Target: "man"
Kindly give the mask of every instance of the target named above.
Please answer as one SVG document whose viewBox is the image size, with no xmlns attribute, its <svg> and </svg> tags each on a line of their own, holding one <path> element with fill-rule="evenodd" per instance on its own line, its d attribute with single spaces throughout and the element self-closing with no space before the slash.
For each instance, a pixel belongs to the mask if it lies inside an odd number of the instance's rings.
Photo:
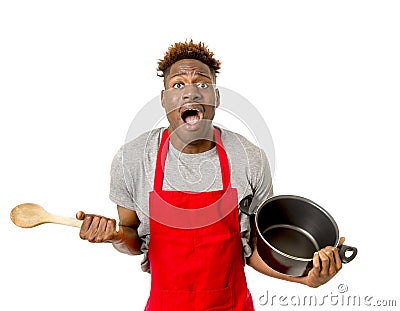
<svg viewBox="0 0 400 311">
<path fill-rule="evenodd" d="M 247 288 L 244 270 L 244 263 L 266 275 L 315 287 L 325 283 L 342 268 L 337 248 L 327 247 L 314 254 L 313 268 L 306 277 L 293 277 L 276 272 L 264 263 L 258 254 L 254 238 L 250 239 L 250 233 L 254 231 L 247 216 L 237 210 L 238 203 L 249 194 L 254 198 L 249 209 L 253 210 L 273 194 L 271 177 L 265 153 L 238 134 L 214 126 L 212 121 L 220 101 L 218 90 L 215 86 L 220 63 L 203 43 L 196 44 L 191 41 L 172 45 L 158 65 L 165 88 L 161 93 L 161 99 L 169 124 L 168 129 L 160 128 L 143 134 L 121 148 L 115 157 L 112 165 L 110 199 L 117 204 L 119 219 L 119 231 L 116 230 L 116 220 L 96 215 L 86 215 L 82 212 L 77 212 L 77 218 L 83 220 L 80 237 L 91 242 L 111 242 L 118 251 L 133 255 L 144 254 L 142 269 L 151 273 L 151 290 L 146 310 L 254 310 L 252 298 Z"/>
</svg>

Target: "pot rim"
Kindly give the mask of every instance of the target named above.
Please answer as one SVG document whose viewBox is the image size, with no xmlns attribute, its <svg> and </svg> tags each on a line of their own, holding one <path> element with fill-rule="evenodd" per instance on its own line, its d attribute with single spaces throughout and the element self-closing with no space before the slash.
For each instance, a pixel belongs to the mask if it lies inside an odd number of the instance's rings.
<svg viewBox="0 0 400 311">
<path fill-rule="evenodd" d="M 331 222 L 335 229 L 336 239 L 334 247 L 337 247 L 339 240 L 339 230 L 336 222 L 332 216 L 324 209 L 320 206 L 314 202 L 307 198 L 295 195 L 276 195 L 278 196 L 273 196 L 268 199 L 258 207 L 255 213 L 255 223 L 257 231 L 258 238 L 261 238 L 264 243 L 268 245 L 268 246 L 279 254 L 287 258 L 299 261 L 308 262 L 312 261 L 313 257 L 309 258 L 297 257 L 286 253 L 276 248 L 267 241 L 263 236 L 260 231 L 258 223 L 258 218 L 260 210 L 267 204 L 274 201 L 281 199 L 293 199 L 305 202 L 311 205 L 316 208 L 324 214 Z"/>
</svg>

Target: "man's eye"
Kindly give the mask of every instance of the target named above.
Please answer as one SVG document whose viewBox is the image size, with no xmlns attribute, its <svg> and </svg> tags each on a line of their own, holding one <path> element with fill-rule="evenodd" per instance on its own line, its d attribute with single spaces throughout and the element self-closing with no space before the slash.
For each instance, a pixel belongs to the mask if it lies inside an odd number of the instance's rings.
<svg viewBox="0 0 400 311">
<path fill-rule="evenodd" d="M 201 82 L 196 84 L 198 88 L 200 88 L 204 89 L 209 87 L 209 84 L 204 82 Z"/>
<path fill-rule="evenodd" d="M 172 87 L 176 89 L 180 89 L 184 87 L 184 84 L 182 83 L 177 82 L 179 83 L 174 83 Z"/>
</svg>

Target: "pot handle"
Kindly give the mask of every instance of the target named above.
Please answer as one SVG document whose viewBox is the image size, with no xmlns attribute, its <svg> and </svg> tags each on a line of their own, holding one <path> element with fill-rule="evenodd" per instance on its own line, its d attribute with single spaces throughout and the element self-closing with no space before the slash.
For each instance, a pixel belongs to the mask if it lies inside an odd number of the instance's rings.
<svg viewBox="0 0 400 311">
<path fill-rule="evenodd" d="M 242 212 L 248 216 L 251 216 L 255 214 L 256 213 L 252 214 L 249 211 L 250 207 L 253 197 L 253 195 L 249 194 L 251 195 L 248 195 L 240 201 L 238 206 L 241 212 Z"/>
<path fill-rule="evenodd" d="M 339 253 L 342 263 L 348 263 L 353 260 L 356 256 L 358 251 L 356 247 L 349 246 L 345 245 L 340 245 L 342 246 L 338 247 Z M 346 253 L 347 252 L 351 252 L 351 255 L 347 256 Z"/>
</svg>

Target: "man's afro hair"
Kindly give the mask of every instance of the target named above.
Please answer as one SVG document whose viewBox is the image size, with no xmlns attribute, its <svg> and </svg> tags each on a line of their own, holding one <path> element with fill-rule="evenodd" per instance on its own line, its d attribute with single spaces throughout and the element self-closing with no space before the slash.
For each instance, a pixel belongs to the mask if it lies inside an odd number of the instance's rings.
<svg viewBox="0 0 400 311">
<path fill-rule="evenodd" d="M 197 43 L 193 43 L 193 39 L 189 41 L 176 43 L 170 46 L 165 54 L 163 59 L 159 60 L 157 69 L 158 73 L 158 76 L 163 77 L 167 74 L 167 70 L 176 62 L 183 59 L 195 59 L 200 61 L 208 66 L 212 71 L 216 75 L 219 71 L 221 62 L 213 57 L 214 53 L 209 50 L 205 44 L 201 42 Z"/>
</svg>

